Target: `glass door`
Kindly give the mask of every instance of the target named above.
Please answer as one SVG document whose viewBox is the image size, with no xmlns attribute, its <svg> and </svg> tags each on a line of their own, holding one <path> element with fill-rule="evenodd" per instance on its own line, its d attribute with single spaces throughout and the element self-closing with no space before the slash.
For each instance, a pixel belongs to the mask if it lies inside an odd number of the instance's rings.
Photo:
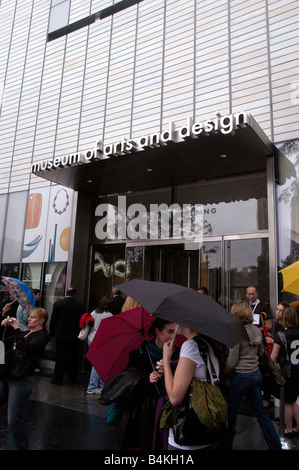
<svg viewBox="0 0 299 470">
<path fill-rule="evenodd" d="M 269 303 L 269 245 L 267 232 L 257 234 L 227 235 L 205 238 L 203 243 L 132 244 L 111 244 L 95 247 L 93 251 L 93 264 L 90 282 L 90 304 L 94 307 L 103 295 L 111 295 L 111 287 L 131 279 L 142 279 L 180 284 L 197 290 L 201 287 L 207 287 L 210 297 L 228 309 L 238 300 L 246 300 L 246 288 L 252 284 L 258 288 L 260 298 L 265 302 Z"/>
<path fill-rule="evenodd" d="M 269 304 L 269 245 L 268 238 L 266 234 L 256 236 L 255 234 L 247 234 L 249 235 L 215 237 L 214 240 L 205 241 L 199 251 L 198 287 L 202 286 L 207 288 L 209 292 L 209 296 L 229 310 L 237 300 L 247 300 L 246 295 L 246 288 L 251 285 L 257 286 L 260 298 Z"/>
<path fill-rule="evenodd" d="M 158 245 L 153 245 L 145 247 L 145 260 L 144 279 L 163 282 L 168 282 L 182 285 L 196 289 L 198 284 L 198 276 L 199 254 L 199 250 L 187 249 L 183 244 Z"/>
<path fill-rule="evenodd" d="M 232 304 L 239 300 L 248 300 L 246 297 L 246 288 L 249 286 L 256 286 L 259 292 L 259 296 L 264 302 L 269 303 L 269 247 L 268 238 L 238 238 L 223 241 L 224 245 L 224 270 L 223 274 L 224 288 L 223 290 L 224 296 L 222 303 L 227 309 L 230 309 Z"/>
<path fill-rule="evenodd" d="M 199 263 L 199 272 L 198 287 L 205 287 L 208 289 L 208 293 L 211 298 L 220 303 L 223 304 L 223 298 L 222 285 L 223 287 L 222 274 L 223 270 L 222 263 L 222 251 L 222 238 L 211 241 L 205 241 L 202 246 L 200 250 Z"/>
</svg>

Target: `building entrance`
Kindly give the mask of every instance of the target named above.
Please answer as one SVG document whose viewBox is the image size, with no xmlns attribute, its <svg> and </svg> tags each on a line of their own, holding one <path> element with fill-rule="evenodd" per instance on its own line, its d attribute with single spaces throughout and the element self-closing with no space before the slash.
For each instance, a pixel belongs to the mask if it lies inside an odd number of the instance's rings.
<svg viewBox="0 0 299 470">
<path fill-rule="evenodd" d="M 250 284 L 258 287 L 260 296 L 264 301 L 269 302 L 269 252 L 268 233 L 229 235 L 206 238 L 200 243 L 167 243 L 148 244 L 144 243 L 110 244 L 93 247 L 93 265 L 90 282 L 90 295 L 89 302 L 92 309 L 104 294 L 110 296 L 112 287 L 128 280 L 136 278 L 164 282 L 170 282 L 196 289 L 203 286 L 208 289 L 210 297 L 228 309 L 239 299 L 246 299 L 246 289 Z"/>
</svg>

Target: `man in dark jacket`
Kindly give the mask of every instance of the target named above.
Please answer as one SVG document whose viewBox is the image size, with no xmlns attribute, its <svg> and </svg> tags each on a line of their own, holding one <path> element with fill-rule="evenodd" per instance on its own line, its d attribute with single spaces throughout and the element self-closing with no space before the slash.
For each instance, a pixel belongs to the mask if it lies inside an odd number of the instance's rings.
<svg viewBox="0 0 299 470">
<path fill-rule="evenodd" d="M 114 315 L 120 313 L 122 309 L 123 303 L 124 305 L 125 300 L 121 295 L 121 291 L 119 290 L 115 287 L 113 287 L 112 292 L 111 312 Z"/>
<path fill-rule="evenodd" d="M 54 370 L 54 379 L 52 379 L 52 383 L 61 384 L 63 383 L 63 377 L 66 365 L 68 363 L 68 375 L 70 383 L 74 383 L 77 375 L 78 361 L 78 345 L 79 323 L 80 318 L 84 313 L 84 307 L 80 302 L 75 299 L 76 295 L 76 289 L 71 287 L 67 291 L 66 296 L 64 299 L 56 301 L 53 307 L 52 315 L 50 323 L 50 336 L 55 336 L 56 346 L 56 362 Z"/>
<path fill-rule="evenodd" d="M 254 286 L 249 286 L 246 290 L 246 295 L 249 301 L 249 305 L 251 306 L 254 318 L 253 323 L 257 325 L 261 330 L 263 325 L 261 313 L 264 312 L 266 315 L 265 321 L 265 325 L 269 331 L 272 329 L 272 317 L 269 305 L 262 301 L 258 297 L 258 289 Z"/>
</svg>

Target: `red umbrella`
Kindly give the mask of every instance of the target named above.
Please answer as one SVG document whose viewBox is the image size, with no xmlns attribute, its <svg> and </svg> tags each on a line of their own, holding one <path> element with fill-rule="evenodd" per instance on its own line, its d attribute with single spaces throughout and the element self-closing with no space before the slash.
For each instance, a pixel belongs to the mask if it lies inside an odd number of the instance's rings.
<svg viewBox="0 0 299 470">
<path fill-rule="evenodd" d="M 147 331 L 156 317 L 151 315 L 142 307 L 139 307 L 102 320 L 95 336 L 86 355 L 86 357 L 95 368 L 104 383 L 108 381 L 117 374 L 124 371 L 129 361 L 129 353 L 140 346 L 144 340 L 149 340 L 152 338 Z"/>
<path fill-rule="evenodd" d="M 267 314 L 264 312 L 261 313 L 261 317 L 263 328 L 264 336 L 267 337 L 271 337 L 271 335 L 269 333 L 264 321 L 267 317 Z M 273 345 L 269 343 L 267 343 L 267 346 L 269 354 L 271 355 L 273 349 Z"/>
</svg>

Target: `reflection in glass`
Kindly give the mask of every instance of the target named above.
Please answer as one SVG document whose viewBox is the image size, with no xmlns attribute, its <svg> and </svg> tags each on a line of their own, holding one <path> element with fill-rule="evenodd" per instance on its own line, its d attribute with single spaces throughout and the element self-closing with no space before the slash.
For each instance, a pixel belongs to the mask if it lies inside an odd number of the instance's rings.
<svg viewBox="0 0 299 470">
<path fill-rule="evenodd" d="M 227 233 L 250 232 L 268 229 L 267 199 L 266 176 L 262 174 L 258 176 L 239 177 L 237 181 L 231 178 L 209 182 L 203 182 L 193 185 L 179 186 L 175 188 L 175 201 L 181 204 L 191 203 L 204 204 L 204 234 L 214 235 Z M 243 216 L 247 213 L 247 217 Z"/>
<path fill-rule="evenodd" d="M 92 268 L 90 284 L 89 308 L 91 312 L 96 307 L 103 296 L 111 297 L 112 287 L 124 282 L 126 270 L 125 269 L 125 245 L 114 244 L 112 245 L 105 245 L 95 248 L 93 254 Z M 129 265 L 126 269 L 130 270 Z"/>
<path fill-rule="evenodd" d="M 269 255 L 268 238 L 263 239 L 234 240 L 227 242 L 227 273 L 229 277 L 227 284 L 227 297 L 224 302 L 229 309 L 232 304 L 238 300 L 246 300 L 246 288 L 249 286 L 256 286 L 258 290 L 260 299 L 267 303 L 270 303 L 269 294 Z"/>
<path fill-rule="evenodd" d="M 3 257 L 2 262 L 7 263 L 16 263 L 20 261 L 23 246 L 23 236 L 25 224 L 25 217 L 27 205 L 27 192 L 18 192 L 9 194 L 6 224 L 3 247 Z"/>
<path fill-rule="evenodd" d="M 23 282 L 31 288 L 38 289 L 40 289 L 42 282 L 42 263 L 23 263 L 22 266 L 22 273 L 21 278 L 22 282 Z"/>
<path fill-rule="evenodd" d="M 209 292 L 209 296 L 216 301 L 221 303 L 222 299 L 222 257 L 221 242 L 217 241 L 213 242 L 204 242 L 200 251 L 200 270 L 198 282 L 198 287 L 206 287 Z"/>
<path fill-rule="evenodd" d="M 42 302 L 43 306 L 47 311 L 49 315 L 48 324 L 50 321 L 54 303 L 59 299 L 65 297 L 67 263 L 63 262 L 50 262 L 44 264 L 43 297 Z M 52 339 L 48 344 L 44 352 L 43 356 L 53 358 L 55 353 L 55 341 Z"/>
<path fill-rule="evenodd" d="M 138 246 L 134 247 L 128 247 L 126 251 L 126 280 L 133 279 L 143 279 L 143 265 L 144 251 L 144 247 L 142 246 Z"/>
<path fill-rule="evenodd" d="M 286 267 L 299 259 L 299 216 L 298 212 L 299 198 L 299 139 L 295 139 L 278 145 L 281 151 L 294 166 L 296 176 L 290 177 L 288 166 L 284 164 L 288 161 L 283 158 L 279 166 L 280 170 L 279 181 L 281 183 L 276 186 L 278 205 L 278 241 L 279 245 L 278 254 L 278 269 Z M 297 300 L 296 296 L 285 292 L 280 295 L 283 300 L 290 302 Z M 282 290 L 282 279 L 280 274 L 279 277 L 280 287 L 279 292 Z"/>
<path fill-rule="evenodd" d="M 18 279 L 19 277 L 19 273 L 20 265 L 11 263 L 10 264 L 6 263 L 8 264 L 2 264 L 1 267 L 1 275 L 4 276 L 13 277 Z"/>
</svg>

